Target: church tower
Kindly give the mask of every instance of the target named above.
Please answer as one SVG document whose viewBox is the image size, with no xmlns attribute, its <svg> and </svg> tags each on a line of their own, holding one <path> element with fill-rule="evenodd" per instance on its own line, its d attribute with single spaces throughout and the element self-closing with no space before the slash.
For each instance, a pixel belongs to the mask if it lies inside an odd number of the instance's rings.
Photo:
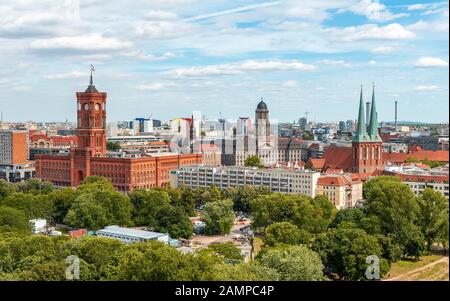
<svg viewBox="0 0 450 301">
<path fill-rule="evenodd" d="M 77 133 L 78 143 L 76 148 L 71 151 L 72 171 L 71 178 L 72 186 L 78 186 L 86 177 L 90 176 L 90 159 L 93 157 L 102 157 L 106 155 L 106 101 L 107 93 L 98 91 L 93 83 L 92 72 L 95 69 L 91 69 L 90 83 L 85 92 L 76 92 L 77 102 Z"/>
<path fill-rule="evenodd" d="M 266 104 L 261 97 L 261 100 L 257 106 L 257 108 L 255 111 L 255 121 L 256 145 L 257 149 L 264 146 L 270 146 L 270 129 L 269 112 Z"/>
<path fill-rule="evenodd" d="M 356 133 L 352 140 L 352 171 L 358 173 L 372 173 L 377 170 L 381 170 L 383 168 L 382 157 L 382 141 L 378 132 L 379 125 L 378 124 L 374 89 L 373 85 L 372 98 L 368 130 L 366 130 L 363 95 L 361 86 L 359 110 L 357 129 Z"/>
</svg>

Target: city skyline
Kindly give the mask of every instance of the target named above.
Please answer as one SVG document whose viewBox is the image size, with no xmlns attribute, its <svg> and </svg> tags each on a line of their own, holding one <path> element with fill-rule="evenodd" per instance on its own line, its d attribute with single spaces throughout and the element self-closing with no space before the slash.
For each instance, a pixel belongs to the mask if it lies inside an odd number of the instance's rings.
<svg viewBox="0 0 450 301">
<path fill-rule="evenodd" d="M 0 86 L 3 92 L 0 101 L 5 121 L 23 121 L 40 119 L 44 121 L 72 121 L 76 109 L 73 104 L 75 92 L 83 91 L 89 80 L 89 64 L 95 64 L 94 82 L 99 90 L 108 92 L 110 121 L 124 120 L 139 116 L 167 120 L 177 117 L 188 117 L 194 110 L 202 111 L 207 118 L 252 116 L 254 107 L 262 96 L 267 104 L 273 118 L 285 123 L 297 120 L 308 111 L 310 120 L 327 121 L 356 119 L 360 84 L 364 84 L 364 101 L 370 101 L 371 85 L 375 81 L 380 121 L 393 121 L 395 100 L 399 105 L 399 120 L 430 122 L 448 122 L 448 2 L 432 1 L 375 1 L 366 0 L 320 1 L 222 1 L 206 4 L 193 0 L 154 1 L 150 4 L 138 0 L 131 8 L 117 0 L 105 7 L 94 1 L 48 1 L 43 2 L 22 1 L 4 1 L 0 15 L 1 62 L 4 67 L 0 72 Z"/>
</svg>

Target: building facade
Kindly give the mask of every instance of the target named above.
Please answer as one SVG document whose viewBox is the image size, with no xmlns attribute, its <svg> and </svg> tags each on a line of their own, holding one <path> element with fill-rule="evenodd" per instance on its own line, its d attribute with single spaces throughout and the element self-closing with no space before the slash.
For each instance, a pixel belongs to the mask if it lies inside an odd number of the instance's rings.
<svg viewBox="0 0 450 301">
<path fill-rule="evenodd" d="M 53 182 L 56 186 L 67 187 L 76 187 L 86 178 L 90 176 L 103 176 L 109 178 L 118 191 L 128 192 L 137 189 L 145 189 L 169 185 L 169 171 L 185 165 L 202 163 L 202 154 L 175 154 L 171 153 L 161 154 L 154 154 L 139 158 L 109 157 L 106 150 L 106 100 L 107 94 L 103 92 L 98 92 L 93 83 L 91 74 L 91 82 L 85 92 L 77 92 L 77 146 L 70 149 L 70 155 L 36 155 L 36 177 Z"/>
<path fill-rule="evenodd" d="M 215 185 L 221 189 L 233 188 L 246 185 L 253 186 L 265 186 L 272 192 L 278 192 L 286 194 L 300 194 L 315 197 L 316 193 L 316 185 L 321 173 L 302 169 L 262 169 L 239 167 L 221 167 L 199 166 L 189 166 L 172 171 L 170 175 L 170 182 L 172 187 L 185 186 L 192 188 L 208 187 Z"/>
<path fill-rule="evenodd" d="M 338 175 L 327 175 L 320 177 L 317 183 L 317 195 L 324 195 L 328 197 L 329 201 L 335 205 L 337 209 L 354 208 L 363 198 L 363 183 L 360 181 L 354 181 L 349 175 L 342 174 Z"/>
</svg>

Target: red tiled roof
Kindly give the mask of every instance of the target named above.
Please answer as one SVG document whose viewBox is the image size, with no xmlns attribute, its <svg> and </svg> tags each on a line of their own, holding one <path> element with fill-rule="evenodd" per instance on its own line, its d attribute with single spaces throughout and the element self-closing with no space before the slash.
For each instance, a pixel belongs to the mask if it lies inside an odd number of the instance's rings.
<svg viewBox="0 0 450 301">
<path fill-rule="evenodd" d="M 317 184 L 317 185 L 326 186 L 339 186 L 352 185 L 353 183 L 352 179 L 349 177 L 342 175 L 339 175 L 335 176 L 323 176 L 318 179 Z"/>
<path fill-rule="evenodd" d="M 326 169 L 325 173 L 330 174 L 343 173 L 343 170 L 342 169 L 334 168 L 330 168 Z"/>
<path fill-rule="evenodd" d="M 352 167 L 352 147 L 337 146 L 332 144 L 327 149 L 322 158 L 325 159 L 324 169 L 332 168 L 337 169 L 350 170 Z"/>
<path fill-rule="evenodd" d="M 409 158 L 415 158 L 419 160 L 425 160 L 443 162 L 449 162 L 449 150 L 440 150 L 434 151 L 426 150 L 422 150 L 410 153 L 383 153 L 383 160 L 386 164 L 387 162 L 396 163 L 401 163 L 405 162 Z"/>
<path fill-rule="evenodd" d="M 413 145 L 408 148 L 409 152 L 414 152 L 423 151 L 423 150 L 420 146 L 416 145 Z"/>
<path fill-rule="evenodd" d="M 48 137 L 48 136 L 44 134 L 38 133 L 39 134 L 34 134 L 30 135 L 29 140 L 30 138 L 30 142 L 36 142 L 40 140 L 50 141 L 50 137 Z"/>
<path fill-rule="evenodd" d="M 405 174 L 392 172 L 384 171 L 384 174 L 387 175 L 395 176 L 399 178 L 403 181 L 414 182 L 419 182 L 428 183 L 433 182 L 440 183 L 444 183 L 448 181 L 448 176 L 446 175 L 423 175 Z"/>
<path fill-rule="evenodd" d="M 324 166 L 325 162 L 325 159 L 318 159 L 310 158 L 308 161 L 308 165 L 310 165 L 312 169 L 322 170 Z"/>
</svg>

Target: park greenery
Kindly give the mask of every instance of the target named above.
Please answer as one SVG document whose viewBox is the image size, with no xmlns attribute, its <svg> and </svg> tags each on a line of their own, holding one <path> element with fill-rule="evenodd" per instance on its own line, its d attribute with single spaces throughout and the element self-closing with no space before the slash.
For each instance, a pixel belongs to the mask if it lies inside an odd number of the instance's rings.
<svg viewBox="0 0 450 301">
<path fill-rule="evenodd" d="M 73 254 L 80 258 L 80 280 L 318 280 L 366 280 L 367 257 L 375 255 L 380 259 L 380 276 L 386 276 L 392 263 L 402 259 L 416 260 L 439 245 L 448 251 L 448 201 L 440 193 L 428 188 L 419 196 L 415 196 L 409 188 L 395 177 L 381 176 L 364 183 L 364 197 L 366 201 L 361 208 L 338 210 L 323 196 L 287 195 L 269 192 L 266 188 L 246 186 L 221 190 L 215 187 L 192 189 L 187 187 L 138 190 L 125 194 L 116 191 L 110 181 L 101 177 L 89 177 L 77 188 L 56 189 L 51 183 L 33 179 L 13 185 L 0 180 L 0 280 L 65 280 L 66 257 Z M 192 254 L 185 254 L 170 246 L 154 241 L 130 244 L 124 244 L 116 240 L 91 236 L 74 239 L 65 236 L 53 237 L 31 234 L 28 219 L 45 218 L 52 224 L 62 224 L 74 228 L 100 229 L 108 225 L 144 227 L 150 230 L 169 233 L 172 238 L 191 238 L 194 232 L 189 217 L 201 214 L 206 224 L 206 234 L 213 235 L 229 234 L 237 215 L 250 215 L 254 235 L 263 239 L 263 247 L 252 261 L 246 262 L 237 247 L 232 243 L 212 244 Z"/>
</svg>

